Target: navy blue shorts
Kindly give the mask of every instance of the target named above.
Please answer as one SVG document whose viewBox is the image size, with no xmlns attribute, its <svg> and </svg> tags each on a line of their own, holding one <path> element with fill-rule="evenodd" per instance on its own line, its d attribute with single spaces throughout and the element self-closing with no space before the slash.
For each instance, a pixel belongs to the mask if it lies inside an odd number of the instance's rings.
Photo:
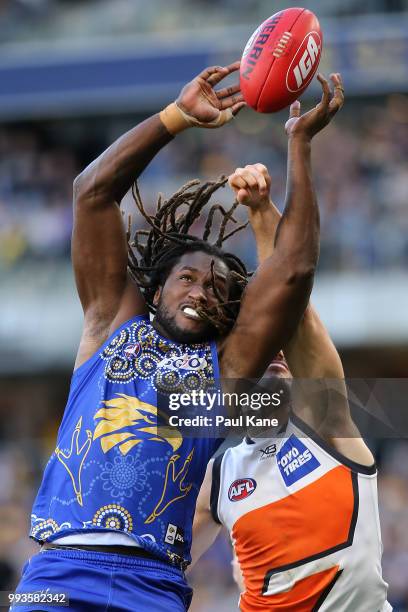
<svg viewBox="0 0 408 612">
<path fill-rule="evenodd" d="M 45 603 L 33 603 L 26 605 L 16 605 L 9 608 L 14 612 L 60 612 L 183 612 L 188 610 L 192 596 L 192 590 L 187 584 L 183 572 L 163 562 L 144 558 L 117 554 L 68 549 L 45 550 L 33 556 L 24 566 L 21 580 L 15 593 L 30 593 L 49 590 L 55 593 L 67 593 L 69 600 L 69 606 L 59 607 Z"/>
</svg>

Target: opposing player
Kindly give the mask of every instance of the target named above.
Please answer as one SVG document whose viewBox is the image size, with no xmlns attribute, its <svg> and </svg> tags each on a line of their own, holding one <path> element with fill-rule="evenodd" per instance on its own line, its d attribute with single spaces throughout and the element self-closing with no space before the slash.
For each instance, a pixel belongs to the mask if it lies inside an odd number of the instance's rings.
<svg viewBox="0 0 408 612">
<path fill-rule="evenodd" d="M 191 126 L 216 129 L 228 121 L 244 106 L 238 85 L 215 92 L 214 86 L 239 67 L 238 63 L 225 68 L 216 67 L 205 70 L 182 90 L 178 99 L 159 114 L 148 119 L 116 141 L 77 178 L 74 185 L 74 228 L 72 244 L 73 265 L 85 320 L 69 396 L 55 451 L 48 462 L 33 510 L 31 534 L 43 547 L 25 566 L 18 592 L 31 592 L 46 589 L 69 593 L 74 612 L 98 610 L 177 611 L 187 609 L 192 595 L 182 572 L 189 562 L 192 522 L 196 500 L 207 462 L 218 446 L 214 438 L 188 439 L 167 430 L 161 400 L 168 393 L 201 388 L 220 375 L 226 377 L 257 376 L 294 331 L 308 302 L 318 251 L 318 210 L 312 182 L 310 155 L 312 137 L 328 124 L 342 103 L 342 91 L 334 77 L 335 92 L 332 96 L 328 82 L 320 76 L 323 94 L 321 103 L 300 118 L 298 105 L 293 105 L 288 130 L 288 194 L 272 257 L 267 258 L 246 288 L 246 269 L 236 257 L 220 249 L 231 213 L 217 207 L 223 215 L 217 247 L 207 242 L 215 209 L 210 212 L 202 241 L 189 234 L 190 227 L 214 191 L 226 181 L 197 186 L 195 180 L 159 206 L 154 218 L 145 212 L 136 188 L 134 194 L 140 211 L 150 225 L 150 231 L 138 232 L 128 266 L 128 246 L 119 203 L 148 163 L 179 132 Z M 39 606 L 23 607 L 18 610 L 53 610 L 46 600 Z M 242 346 L 251 344 L 251 358 L 243 355 Z M 152 324 L 148 310 L 156 312 Z"/>
<path fill-rule="evenodd" d="M 386 611 L 392 609 L 386 600 L 387 586 L 381 575 L 381 537 L 379 525 L 376 472 L 373 456 L 361 438 L 351 418 L 344 385 L 344 374 L 340 357 L 314 308 L 309 305 L 294 336 L 285 348 L 286 361 L 281 352 L 271 363 L 266 374 L 289 386 L 291 379 L 311 379 L 295 382 L 303 389 L 301 405 L 293 399 L 292 410 L 285 423 L 285 406 L 279 407 L 279 427 L 273 432 L 258 432 L 210 462 L 198 500 L 194 524 L 192 553 L 194 562 L 213 542 L 223 523 L 230 532 L 236 555 L 235 575 L 243 581 L 240 608 L 243 612 L 266 611 L 311 612 L 315 610 L 338 612 Z M 229 179 L 238 199 L 249 207 L 249 215 L 256 238 L 260 263 L 271 255 L 273 240 L 281 215 L 268 197 L 262 194 L 265 182 L 269 188 L 271 181 L 265 166 L 257 164 L 236 171 Z M 322 401 L 317 390 L 323 381 L 316 379 L 326 379 L 326 387 L 331 389 L 329 402 Z"/>
</svg>

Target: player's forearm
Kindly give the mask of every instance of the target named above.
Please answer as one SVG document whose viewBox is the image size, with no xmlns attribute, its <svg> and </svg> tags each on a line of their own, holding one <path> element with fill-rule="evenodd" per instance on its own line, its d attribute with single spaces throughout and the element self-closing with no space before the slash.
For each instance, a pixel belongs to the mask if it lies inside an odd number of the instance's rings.
<svg viewBox="0 0 408 612">
<path fill-rule="evenodd" d="M 75 196 L 85 198 L 91 204 L 96 205 L 114 201 L 119 203 L 135 181 L 158 152 L 172 140 L 173 136 L 169 133 L 158 115 L 154 115 L 143 122 L 125 134 L 117 140 L 83 171 L 77 178 L 74 185 Z"/>
<path fill-rule="evenodd" d="M 319 251 L 319 212 L 312 178 L 311 159 L 311 140 L 301 135 L 289 137 L 288 152 L 288 170 L 285 209 L 276 232 L 275 243 L 275 248 L 279 253 L 280 259 L 285 262 L 288 274 L 294 279 L 299 278 L 307 279 L 311 281 L 317 264 Z"/>
<path fill-rule="evenodd" d="M 250 224 L 254 233 L 257 248 L 258 262 L 260 264 L 273 254 L 275 240 L 275 236 L 278 225 L 281 218 L 281 214 L 271 200 L 270 205 L 260 209 L 249 209 L 249 218 Z"/>
<path fill-rule="evenodd" d="M 340 379 L 344 378 L 344 373 L 341 361 L 338 353 L 332 341 L 328 332 L 314 307 L 309 303 L 302 319 L 299 324 L 295 333 L 289 343 L 284 349 L 285 357 L 287 361 L 293 377 L 303 379 L 310 378 L 321 379 L 319 378 Z"/>
<path fill-rule="evenodd" d="M 344 372 L 340 358 L 327 330 L 314 307 L 309 303 L 292 339 L 284 349 L 285 357 L 294 378 L 344 378 Z M 250 209 L 249 218 L 256 240 L 259 264 L 272 254 L 274 246 L 274 240 L 277 227 L 282 215 L 271 201 L 270 206 L 257 210 Z"/>
<path fill-rule="evenodd" d="M 221 525 L 214 522 L 209 512 L 197 517 L 197 512 L 194 518 L 193 537 L 191 551 L 191 556 L 192 560 L 189 569 L 190 571 L 198 561 L 213 544 L 221 530 Z"/>
</svg>

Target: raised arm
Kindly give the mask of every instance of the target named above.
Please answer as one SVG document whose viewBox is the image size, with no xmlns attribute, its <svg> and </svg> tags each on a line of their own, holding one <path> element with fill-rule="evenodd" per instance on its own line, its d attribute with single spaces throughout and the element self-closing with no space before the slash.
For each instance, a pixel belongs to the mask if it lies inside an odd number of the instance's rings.
<svg viewBox="0 0 408 612">
<path fill-rule="evenodd" d="M 313 185 L 311 166 L 311 142 L 313 137 L 329 123 L 343 103 L 343 89 L 338 75 L 331 75 L 335 90 L 332 96 L 327 80 L 318 75 L 323 91 L 322 100 L 314 109 L 301 116 L 299 102 L 291 105 L 290 118 L 286 125 L 288 137 L 288 171 L 285 209 L 277 228 L 273 253 L 265 259 L 247 288 L 236 324 L 221 349 L 221 372 L 224 377 L 232 378 L 247 377 L 260 378 L 272 358 L 291 338 L 306 308 L 312 287 L 315 268 L 317 263 L 319 247 L 319 213 Z M 249 351 L 243 351 L 241 347 L 248 347 Z"/>
<path fill-rule="evenodd" d="M 344 379 L 344 372 L 340 357 L 327 331 L 313 306 L 309 303 L 291 339 L 284 348 L 287 361 L 294 378 L 319 378 Z M 247 206 L 249 221 L 255 237 L 259 265 L 272 256 L 275 249 L 275 242 L 276 232 L 282 216 L 270 197 L 271 178 L 267 169 L 263 164 L 258 163 L 237 169 L 229 178 L 229 184 L 233 190 L 239 202 Z"/>
<path fill-rule="evenodd" d="M 138 287 L 127 278 L 127 244 L 125 228 L 119 206 L 123 197 L 156 154 L 179 132 L 193 126 L 209 128 L 219 127 L 230 120 L 244 106 L 238 85 L 216 91 L 214 87 L 225 77 L 239 68 L 239 62 L 226 67 L 213 67 L 205 70 L 182 90 L 176 102 L 171 104 L 159 114 L 151 117 L 118 139 L 80 174 L 74 182 L 74 226 L 72 242 L 72 257 L 78 291 L 85 315 L 84 331 L 76 363 L 77 367 L 96 350 L 113 330 L 130 317 L 146 312 L 146 307 Z"/>
<path fill-rule="evenodd" d="M 316 310 L 309 304 L 303 317 L 294 335 L 283 351 L 290 370 L 295 381 L 293 408 L 294 413 L 337 450 L 347 458 L 363 465 L 371 466 L 374 462 L 372 454 L 361 437 L 360 433 L 352 418 L 348 400 L 348 394 L 342 362 L 338 352 Z"/>
<path fill-rule="evenodd" d="M 74 223 L 72 241 L 72 258 L 77 287 L 84 312 L 84 328 L 76 363 L 76 368 L 97 350 L 115 328 L 130 317 L 146 312 L 146 307 L 138 287 L 127 278 L 127 243 L 125 227 L 119 206 L 121 200 L 134 181 L 157 152 L 173 138 L 156 114 L 142 123 L 116 141 L 76 178 L 74 184 Z"/>
<path fill-rule="evenodd" d="M 339 354 L 317 312 L 310 302 L 290 341 L 283 349 L 290 370 L 294 379 L 302 380 L 309 379 L 314 387 L 313 402 L 308 401 L 308 382 L 305 383 L 305 391 L 300 402 L 292 407 L 294 412 L 346 457 L 364 465 L 372 465 L 374 458 L 362 439 L 352 419 L 349 407 L 342 363 Z M 267 168 L 261 164 L 256 164 L 237 169 L 229 178 L 229 182 L 239 201 L 248 207 L 248 215 L 255 237 L 260 263 L 273 254 L 274 247 L 274 238 L 281 215 L 271 200 L 269 194 L 271 181 Z M 325 390 L 321 393 L 316 393 L 317 387 L 327 385 L 331 391 L 329 395 Z M 319 396 L 325 400 L 319 404 Z"/>
</svg>

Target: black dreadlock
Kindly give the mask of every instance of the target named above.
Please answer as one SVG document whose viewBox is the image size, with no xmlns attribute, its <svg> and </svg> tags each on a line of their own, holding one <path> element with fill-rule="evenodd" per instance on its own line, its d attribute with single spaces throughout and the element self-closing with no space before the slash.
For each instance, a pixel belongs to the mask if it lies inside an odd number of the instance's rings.
<svg viewBox="0 0 408 612">
<path fill-rule="evenodd" d="M 188 233 L 190 229 L 215 191 L 226 184 L 227 178 L 222 176 L 219 180 L 201 184 L 198 179 L 188 182 L 166 201 L 162 202 L 162 195 L 159 196 L 155 215 L 150 215 L 145 211 L 137 184 L 132 189 L 133 198 L 139 211 L 149 225 L 150 229 L 137 230 L 130 242 L 130 219 L 128 230 L 129 252 L 128 265 L 130 273 L 141 289 L 151 313 L 156 311 L 153 298 L 158 287 L 164 284 L 173 267 L 184 253 L 202 251 L 223 261 L 228 267 L 230 280 L 228 302 L 223 300 L 216 288 L 214 272 L 214 260 L 211 264 L 212 281 L 213 289 L 218 301 L 216 308 L 211 310 L 197 306 L 198 314 L 213 325 L 221 333 L 225 333 L 232 328 L 239 311 L 241 298 L 249 276 L 245 266 L 239 258 L 222 250 L 222 244 L 231 236 L 246 227 L 248 223 L 242 224 L 226 234 L 228 222 L 237 223 L 233 214 L 238 205 L 236 201 L 228 211 L 221 204 L 215 204 L 210 208 L 202 239 Z M 222 220 L 217 238 L 213 245 L 208 242 L 214 220 L 214 216 L 217 211 L 222 215 Z"/>
</svg>

